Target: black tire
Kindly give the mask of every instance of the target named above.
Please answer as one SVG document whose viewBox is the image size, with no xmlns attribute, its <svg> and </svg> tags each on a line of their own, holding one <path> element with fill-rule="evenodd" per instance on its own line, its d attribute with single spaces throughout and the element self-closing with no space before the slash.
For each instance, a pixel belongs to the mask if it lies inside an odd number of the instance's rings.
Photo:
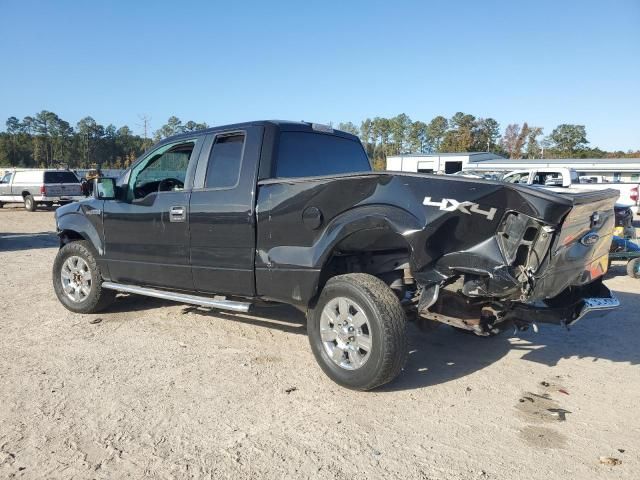
<svg viewBox="0 0 640 480">
<path fill-rule="evenodd" d="M 636 279 L 640 278 L 640 258 L 636 258 L 629 261 L 626 268 L 628 276 L 629 276 Z"/>
<path fill-rule="evenodd" d="M 101 288 L 102 276 L 94 255 L 93 250 L 88 241 L 76 241 L 67 244 L 60 249 L 55 259 L 53 267 L 53 283 L 55 292 L 60 302 L 69 310 L 76 313 L 94 313 L 102 310 L 112 303 L 115 298 L 116 292 Z M 62 268 L 67 260 L 72 256 L 79 257 L 85 261 L 90 271 L 91 283 L 89 294 L 79 301 L 74 301 L 65 293 L 62 282 L 61 275 Z"/>
<path fill-rule="evenodd" d="M 406 362 L 408 349 L 407 344 L 405 312 L 393 291 L 382 280 L 367 274 L 355 273 L 333 277 L 327 282 L 314 308 L 309 311 L 307 329 L 312 350 L 317 361 L 324 372 L 334 381 L 344 387 L 360 391 L 370 390 L 393 380 L 402 370 Z M 371 347 L 366 361 L 358 368 L 350 370 L 342 367 L 331 359 L 320 334 L 320 324 L 323 310 L 328 303 L 340 297 L 344 297 L 360 306 L 369 323 Z"/>
<path fill-rule="evenodd" d="M 0 202 L 0 208 L 3 208 L 4 204 L 3 202 Z"/>
<path fill-rule="evenodd" d="M 27 194 L 24 198 L 24 206 L 26 210 L 30 212 L 34 212 L 36 209 L 36 204 L 33 198 L 30 194 Z"/>
</svg>

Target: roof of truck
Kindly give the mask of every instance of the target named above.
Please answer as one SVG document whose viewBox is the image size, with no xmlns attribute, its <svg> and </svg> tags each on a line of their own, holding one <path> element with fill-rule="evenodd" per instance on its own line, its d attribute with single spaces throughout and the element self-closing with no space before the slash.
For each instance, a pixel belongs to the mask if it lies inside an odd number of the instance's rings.
<svg viewBox="0 0 640 480">
<path fill-rule="evenodd" d="M 254 121 L 223 125 L 212 127 L 206 129 L 183 133 L 166 138 L 158 142 L 158 145 L 185 138 L 227 130 L 241 129 L 252 126 L 273 126 L 285 131 L 305 131 L 326 134 L 331 134 L 360 141 L 357 136 L 350 133 L 335 129 L 328 125 L 321 124 L 314 122 L 279 120 L 258 120 Z"/>
</svg>

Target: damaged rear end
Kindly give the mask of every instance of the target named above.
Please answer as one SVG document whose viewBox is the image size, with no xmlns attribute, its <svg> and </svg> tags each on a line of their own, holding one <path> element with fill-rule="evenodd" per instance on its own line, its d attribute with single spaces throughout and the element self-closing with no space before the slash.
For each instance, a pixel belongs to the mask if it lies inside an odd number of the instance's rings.
<svg viewBox="0 0 640 480">
<path fill-rule="evenodd" d="M 445 253 L 430 266 L 415 274 L 421 287 L 415 300 L 419 315 L 425 319 L 444 323 L 482 335 L 489 335 L 498 331 L 502 323 L 511 322 L 522 329 L 541 322 L 569 326 L 588 315 L 602 314 L 619 306 L 619 302 L 601 281 L 608 268 L 608 254 L 615 222 L 614 206 L 618 193 L 614 189 L 588 192 L 566 190 L 562 193 L 543 192 L 538 188 L 519 187 L 517 194 L 501 195 L 506 204 L 493 235 L 462 250 Z M 483 222 L 480 216 L 468 216 L 467 221 Z M 436 282 L 431 281 L 438 273 L 443 280 Z"/>
</svg>

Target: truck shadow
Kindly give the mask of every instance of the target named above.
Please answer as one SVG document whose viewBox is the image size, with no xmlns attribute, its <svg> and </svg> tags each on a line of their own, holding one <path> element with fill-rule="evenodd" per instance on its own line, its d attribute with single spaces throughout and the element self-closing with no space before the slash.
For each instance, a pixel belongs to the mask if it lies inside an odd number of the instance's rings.
<svg viewBox="0 0 640 480">
<path fill-rule="evenodd" d="M 379 391 L 397 391 L 425 387 L 455 380 L 471 374 L 500 360 L 510 352 L 521 352 L 520 357 L 514 361 L 529 361 L 555 367 L 560 360 L 569 358 L 590 359 L 594 362 L 600 361 L 625 362 L 633 365 L 640 364 L 640 348 L 636 345 L 640 334 L 640 324 L 632 313 L 640 309 L 640 295 L 616 292 L 623 306 L 619 311 L 600 318 L 588 318 L 568 330 L 562 327 L 551 325 L 541 325 L 538 335 L 531 330 L 512 336 L 512 330 L 506 331 L 496 337 L 486 338 L 463 334 L 445 326 L 426 334 L 419 331 L 412 324 L 409 331 L 411 346 L 409 359 L 402 375 L 395 381 L 384 387 Z"/>
<path fill-rule="evenodd" d="M 209 310 L 195 309 L 192 307 L 184 307 L 188 310 L 194 310 L 203 315 L 209 315 L 228 320 L 249 325 L 280 330 L 286 333 L 299 334 L 306 334 L 306 318 L 304 313 L 288 305 L 273 304 L 266 306 L 258 306 L 253 309 L 251 313 L 243 314 L 217 310 Z"/>
<path fill-rule="evenodd" d="M 4 232 L 0 233 L 0 252 L 6 252 L 48 248 L 56 248 L 60 245 L 55 233 L 56 232 L 49 232 L 27 233 L 8 233 Z"/>
<path fill-rule="evenodd" d="M 640 364 L 640 349 L 637 344 L 640 333 L 640 322 L 633 313 L 640 310 L 640 295 L 626 292 L 614 292 L 623 305 L 619 310 L 603 317 L 584 319 L 569 330 L 559 326 L 541 325 L 537 334 L 530 330 L 512 336 L 513 330 L 509 329 L 495 337 L 488 338 L 462 333 L 443 325 L 429 332 L 421 332 L 413 321 L 408 324 L 410 351 L 408 362 L 402 374 L 393 382 L 381 388 L 380 392 L 410 390 L 453 381 L 474 373 L 499 361 L 509 353 L 515 353 L 509 361 L 527 361 L 555 367 L 563 359 L 588 359 L 593 362 L 601 361 L 624 362 L 634 365 Z M 203 309 L 184 305 L 182 312 L 214 317 L 249 325 L 278 330 L 294 334 L 306 334 L 306 319 L 304 314 L 295 308 L 286 305 L 258 306 L 249 314 Z M 176 303 L 135 295 L 123 295 L 107 311 L 112 313 L 161 308 Z"/>
</svg>

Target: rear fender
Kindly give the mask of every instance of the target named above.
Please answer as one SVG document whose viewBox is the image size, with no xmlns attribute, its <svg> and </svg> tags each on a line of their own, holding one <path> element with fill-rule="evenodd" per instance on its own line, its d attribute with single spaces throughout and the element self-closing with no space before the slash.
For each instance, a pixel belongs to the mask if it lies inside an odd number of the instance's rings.
<svg viewBox="0 0 640 480">
<path fill-rule="evenodd" d="M 313 244 L 309 246 L 277 246 L 259 253 L 273 268 L 256 270 L 256 281 L 263 296 L 280 301 L 291 302 L 295 304 L 308 305 L 317 296 L 324 268 L 340 244 L 354 234 L 367 232 L 367 240 L 371 239 L 371 244 L 375 244 L 375 239 L 387 233 L 395 233 L 407 239 L 411 258 L 413 254 L 410 241 L 406 238 L 414 232 L 423 230 L 417 218 L 405 211 L 396 207 L 376 205 L 369 205 L 351 209 L 333 218 Z"/>
<path fill-rule="evenodd" d="M 337 216 L 329 223 L 320 237 L 310 247 L 294 246 L 277 246 L 268 251 L 270 262 L 279 266 L 291 266 L 316 269 L 320 270 L 331 257 L 337 245 L 355 232 L 370 231 L 372 236 L 385 231 L 395 233 L 406 238 L 423 229 L 416 217 L 405 211 L 396 207 L 375 205 L 368 205 L 361 207 L 356 207 Z M 407 238 L 411 256 L 413 253 L 411 243 Z"/>
</svg>

